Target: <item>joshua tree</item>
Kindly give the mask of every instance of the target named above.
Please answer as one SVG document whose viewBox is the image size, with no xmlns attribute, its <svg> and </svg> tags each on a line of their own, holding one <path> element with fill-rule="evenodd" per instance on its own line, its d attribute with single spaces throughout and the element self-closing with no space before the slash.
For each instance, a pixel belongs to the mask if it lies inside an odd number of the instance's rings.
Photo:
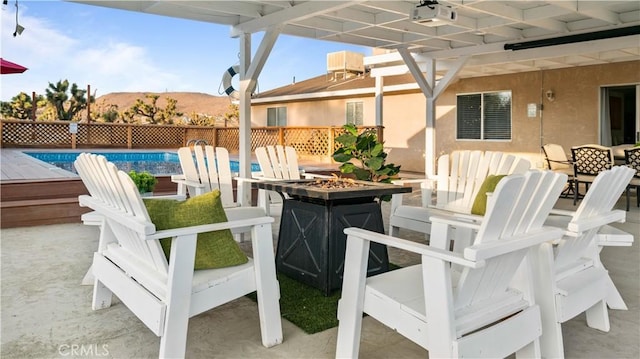
<svg viewBox="0 0 640 359">
<path fill-rule="evenodd" d="M 215 126 L 215 119 L 213 116 L 206 114 L 196 113 L 194 110 L 187 118 L 188 122 L 185 124 L 196 126 Z"/>
<path fill-rule="evenodd" d="M 12 98 L 11 102 L 3 102 L 1 107 L 2 115 L 6 117 L 19 119 L 24 120 L 31 118 L 33 112 L 34 106 L 33 100 L 31 96 L 21 91 L 18 95 Z M 43 108 L 46 104 L 46 99 L 41 95 L 36 95 L 36 102 L 35 106 L 38 108 Z"/>
<path fill-rule="evenodd" d="M 104 99 L 103 99 L 93 107 L 92 115 L 92 119 L 100 120 L 109 123 L 113 123 L 117 122 L 120 115 L 118 111 L 118 105 L 114 104 L 107 104 Z"/>
<path fill-rule="evenodd" d="M 163 110 L 156 104 L 160 96 L 155 94 L 146 94 L 145 97 L 150 100 L 150 104 L 145 103 L 142 99 L 137 99 L 134 105 L 128 110 L 129 114 L 138 115 L 147 119 L 148 123 L 155 124 L 159 124 L 172 123 L 173 118 L 181 116 L 183 114 L 176 111 L 177 104 L 177 100 L 168 97 L 166 98 L 167 104 Z"/>
<path fill-rule="evenodd" d="M 228 122 L 233 122 L 238 123 L 240 118 L 239 113 L 239 106 L 234 104 L 230 104 L 227 111 L 224 115 L 225 128 L 226 127 L 227 127 Z"/>
<path fill-rule="evenodd" d="M 76 114 L 86 108 L 87 104 L 87 99 L 84 97 L 87 90 L 82 90 L 78 88 L 77 84 L 73 83 L 69 89 L 69 81 L 65 79 L 64 81 L 59 81 L 54 85 L 53 83 L 49 83 L 49 88 L 46 89 L 46 97 L 49 102 L 55 106 L 58 118 L 61 120 L 72 120 Z M 89 100 L 94 103 L 94 98 L 89 94 Z M 70 92 L 71 97 L 68 96 Z"/>
</svg>

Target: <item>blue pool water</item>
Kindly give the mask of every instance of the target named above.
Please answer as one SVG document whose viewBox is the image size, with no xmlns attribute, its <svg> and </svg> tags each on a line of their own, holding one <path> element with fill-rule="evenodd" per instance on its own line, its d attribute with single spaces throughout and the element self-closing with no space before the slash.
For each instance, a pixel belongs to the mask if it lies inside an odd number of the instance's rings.
<svg viewBox="0 0 640 359">
<path fill-rule="evenodd" d="M 132 170 L 149 172 L 155 175 L 165 175 L 178 174 L 182 173 L 177 153 L 173 152 L 91 152 L 93 153 L 105 156 L 107 160 L 114 163 L 118 169 L 128 172 Z M 26 154 L 60 168 L 76 173 L 73 163 L 77 157 L 82 152 L 23 152 Z M 230 163 L 232 172 L 239 172 L 239 162 L 231 160 Z M 260 171 L 259 165 L 252 162 L 251 171 Z"/>
</svg>

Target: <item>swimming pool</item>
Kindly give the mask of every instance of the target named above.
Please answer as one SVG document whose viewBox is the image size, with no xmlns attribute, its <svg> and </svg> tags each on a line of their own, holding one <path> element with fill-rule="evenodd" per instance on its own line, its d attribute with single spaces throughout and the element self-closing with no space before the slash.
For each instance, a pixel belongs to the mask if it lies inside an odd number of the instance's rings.
<svg viewBox="0 0 640 359">
<path fill-rule="evenodd" d="M 149 172 L 155 175 L 163 175 L 182 174 L 178 156 L 176 152 L 91 152 L 93 153 L 105 156 L 107 160 L 114 163 L 118 169 L 128 172 L 132 170 Z M 77 157 L 81 152 L 25 152 L 24 153 L 37 159 L 48 163 L 60 168 L 76 173 L 73 163 Z M 239 162 L 232 160 L 230 162 L 232 172 L 239 172 Z M 252 163 L 251 167 L 251 171 L 260 171 L 259 164 Z"/>
</svg>

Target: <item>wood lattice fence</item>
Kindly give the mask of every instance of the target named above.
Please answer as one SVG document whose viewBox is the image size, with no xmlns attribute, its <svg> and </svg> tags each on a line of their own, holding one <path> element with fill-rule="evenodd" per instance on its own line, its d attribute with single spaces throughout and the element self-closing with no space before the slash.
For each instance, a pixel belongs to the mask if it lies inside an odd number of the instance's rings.
<svg viewBox="0 0 640 359">
<path fill-rule="evenodd" d="M 36 121 L 2 120 L 0 124 L 1 148 L 115 148 L 138 149 L 161 148 L 178 148 L 197 141 L 226 148 L 232 153 L 239 153 L 239 127 L 165 126 L 159 125 L 145 125 L 98 123 L 71 123 L 67 121 L 44 122 Z M 329 161 L 337 146 L 334 140 L 344 130 L 340 127 L 256 127 L 251 129 L 251 150 L 263 146 L 280 144 L 294 147 L 301 157 Z M 383 126 L 359 127 L 360 131 L 375 129 L 380 140 L 383 140 Z"/>
</svg>

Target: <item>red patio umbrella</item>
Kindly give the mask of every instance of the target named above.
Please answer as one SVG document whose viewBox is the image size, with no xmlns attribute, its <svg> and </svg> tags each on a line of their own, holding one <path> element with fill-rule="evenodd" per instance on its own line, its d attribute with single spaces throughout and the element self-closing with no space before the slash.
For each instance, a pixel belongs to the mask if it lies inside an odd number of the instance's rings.
<svg viewBox="0 0 640 359">
<path fill-rule="evenodd" d="M 9 61 L 3 60 L 5 59 L 0 58 L 1 63 L 0 68 L 0 73 L 3 74 L 7 74 L 22 73 L 27 70 L 27 68 L 18 64 Z"/>
</svg>

